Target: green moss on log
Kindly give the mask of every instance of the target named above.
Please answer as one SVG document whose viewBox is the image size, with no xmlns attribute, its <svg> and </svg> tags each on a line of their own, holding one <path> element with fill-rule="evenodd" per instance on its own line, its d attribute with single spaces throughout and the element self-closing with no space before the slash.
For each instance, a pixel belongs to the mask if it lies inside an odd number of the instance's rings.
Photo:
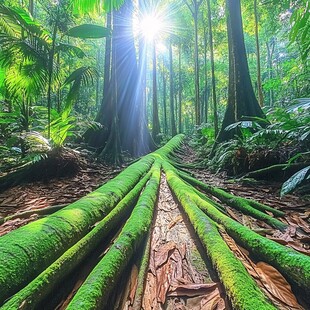
<svg viewBox="0 0 310 310">
<path fill-rule="evenodd" d="M 192 189 L 177 177 L 175 173 L 170 172 L 170 177 L 174 182 L 178 182 L 179 192 L 182 185 L 184 195 L 188 195 L 198 207 L 202 209 L 211 219 L 218 223 L 223 225 L 228 233 L 240 244 L 256 257 L 260 260 L 264 261 L 270 264 L 280 271 L 286 278 L 289 282 L 306 294 L 307 297 L 310 297 L 309 286 L 310 288 L 310 257 L 275 242 L 258 234 L 227 216 L 210 204 L 196 195 Z"/>
<path fill-rule="evenodd" d="M 152 177 L 142 193 L 130 217 L 123 228 L 119 236 L 108 252 L 93 270 L 80 288 L 66 310 L 90 309 L 102 309 L 102 305 L 106 303 L 108 295 L 115 286 L 121 274 L 128 263 L 134 252 L 139 246 L 144 237 L 150 228 L 152 220 L 154 208 L 156 202 L 160 179 L 160 165 L 157 164 L 152 173 Z"/>
<path fill-rule="evenodd" d="M 240 261 L 236 258 L 220 235 L 213 221 L 206 216 L 196 205 L 192 197 L 196 195 L 192 187 L 187 186 L 173 171 L 170 166 L 164 164 L 164 168 L 167 178 L 168 184 L 183 207 L 196 232 L 205 248 L 208 255 L 217 271 L 231 301 L 234 309 L 246 309 L 250 310 L 255 309 L 267 310 L 276 309 L 265 296 L 254 281 Z"/>
<path fill-rule="evenodd" d="M 152 234 L 148 233 L 146 243 L 144 247 L 142 258 L 139 269 L 138 277 L 137 282 L 137 286 L 134 298 L 134 302 L 132 308 L 132 310 L 138 310 L 142 309 L 142 302 L 143 294 L 145 286 L 146 277 L 149 266 L 149 262 L 151 247 L 151 235 Z"/>
<path fill-rule="evenodd" d="M 88 232 L 93 225 L 107 215 L 120 200 L 132 189 L 139 179 L 151 166 L 153 162 L 152 158 L 148 157 L 128 168 L 119 175 L 98 189 L 74 203 L 55 213 L 43 219 L 38 220 L 20 228 L 0 238 L 0 303 L 20 289 L 47 267 L 69 248 Z"/>
<path fill-rule="evenodd" d="M 243 198 L 230 194 L 223 190 L 219 188 L 204 184 L 204 183 L 183 173 L 180 173 L 180 176 L 185 180 L 191 184 L 197 186 L 208 193 L 216 197 L 222 201 L 245 214 L 249 215 L 255 218 L 263 221 L 275 228 L 283 231 L 287 228 L 286 224 L 268 215 L 263 211 L 268 211 L 279 216 L 285 214 L 283 212 L 249 199 Z"/>
<path fill-rule="evenodd" d="M 150 171 L 137 184 L 117 205 L 106 217 L 102 220 L 83 238 L 69 249 L 51 265 L 25 287 L 17 293 L 6 303 L 1 308 L 2 310 L 7 309 L 23 309 L 23 310 L 36 308 L 66 276 L 76 268 L 91 251 L 95 249 L 104 238 L 109 234 L 112 229 L 121 224 L 122 221 L 130 210 L 137 199 L 139 194 L 150 177 Z"/>
<path fill-rule="evenodd" d="M 43 219 L 38 220 L 20 228 L 0 238 L 0 305 L 6 299 L 20 290 L 51 264 L 65 252 L 69 248 L 89 232 L 92 226 L 106 216 L 115 206 L 137 183 L 141 177 L 148 172 L 155 159 L 166 159 L 169 153 L 181 145 L 184 135 L 178 135 L 169 141 L 166 145 L 155 152 L 144 157 L 136 163 L 130 166 L 113 179 L 95 191 L 61 210 Z"/>
</svg>

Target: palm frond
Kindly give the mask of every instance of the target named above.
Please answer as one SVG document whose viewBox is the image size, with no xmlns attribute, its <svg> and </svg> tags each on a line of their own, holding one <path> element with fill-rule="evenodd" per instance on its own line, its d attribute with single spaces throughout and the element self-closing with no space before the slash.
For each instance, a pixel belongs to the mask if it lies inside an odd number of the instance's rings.
<svg viewBox="0 0 310 310">
<path fill-rule="evenodd" d="M 93 67 L 80 67 L 70 74 L 70 75 L 66 80 L 63 86 L 73 83 L 67 95 L 66 105 L 64 110 L 69 112 L 70 113 L 72 106 L 74 102 L 78 97 L 79 92 L 82 85 L 87 86 L 94 84 L 94 81 L 98 74 L 97 70 Z"/>
<path fill-rule="evenodd" d="M 125 0 L 71 0 L 72 7 L 74 11 L 81 13 L 86 13 L 97 12 L 99 13 L 103 11 L 108 12 L 110 12 L 115 9 L 119 9 L 123 4 Z"/>
<path fill-rule="evenodd" d="M 55 52 L 58 53 L 59 51 L 64 52 L 69 55 L 71 56 L 75 56 L 79 58 L 82 58 L 86 56 L 86 55 L 82 49 L 76 46 L 69 44 L 61 43 L 57 45 L 55 49 Z"/>
</svg>

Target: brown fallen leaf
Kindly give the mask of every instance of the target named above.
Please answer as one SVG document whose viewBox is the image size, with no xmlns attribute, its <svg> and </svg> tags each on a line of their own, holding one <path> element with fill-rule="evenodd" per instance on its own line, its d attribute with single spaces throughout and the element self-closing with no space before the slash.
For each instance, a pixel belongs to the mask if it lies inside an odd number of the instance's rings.
<svg viewBox="0 0 310 310">
<path fill-rule="evenodd" d="M 168 227 L 168 229 L 169 229 L 173 228 L 176 224 L 182 221 L 183 219 L 182 215 L 177 216 L 173 221 L 171 221 Z"/>
<path fill-rule="evenodd" d="M 225 301 L 221 298 L 219 290 L 215 290 L 211 293 L 204 297 L 201 302 L 201 310 L 225 310 Z"/>
<path fill-rule="evenodd" d="M 293 309 L 302 309 L 298 303 L 295 296 L 292 292 L 291 287 L 284 277 L 283 277 L 279 271 L 270 265 L 264 262 L 258 262 L 256 265 L 256 270 L 259 276 L 261 281 L 266 289 L 275 297 L 280 301 Z"/>
<path fill-rule="evenodd" d="M 190 283 L 185 285 L 171 286 L 167 294 L 168 297 L 177 296 L 183 296 L 192 297 L 196 296 L 205 295 L 212 292 L 217 289 L 218 290 L 217 285 L 218 287 L 217 283 L 206 283 L 198 284 L 194 283 Z"/>
<path fill-rule="evenodd" d="M 138 281 L 138 277 L 139 271 L 137 266 L 135 264 L 132 269 L 132 270 L 129 281 L 130 281 L 130 290 L 129 297 L 130 305 L 134 304 L 133 303 L 136 292 Z"/>
<path fill-rule="evenodd" d="M 164 264 L 168 259 L 169 257 L 176 248 L 176 244 L 172 241 L 170 241 L 159 248 L 157 252 L 155 254 L 155 267 L 157 268 Z"/>
</svg>

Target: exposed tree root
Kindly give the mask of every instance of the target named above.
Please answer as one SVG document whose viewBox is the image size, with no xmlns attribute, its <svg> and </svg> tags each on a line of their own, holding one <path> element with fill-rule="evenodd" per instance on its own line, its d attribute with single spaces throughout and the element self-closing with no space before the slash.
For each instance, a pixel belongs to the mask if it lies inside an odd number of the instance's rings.
<svg viewBox="0 0 310 310">
<path fill-rule="evenodd" d="M 180 173 L 181 177 L 193 185 L 197 186 L 208 193 L 216 197 L 230 206 L 244 213 L 252 216 L 257 219 L 264 221 L 268 224 L 277 229 L 284 230 L 287 228 L 287 225 L 280 221 L 263 212 L 268 211 L 272 213 L 277 216 L 283 216 L 284 214 L 283 212 L 262 204 L 252 200 L 239 197 L 233 195 L 228 193 L 222 189 L 207 185 L 202 182 L 183 173 Z"/>
<path fill-rule="evenodd" d="M 160 168 L 164 169 L 169 185 L 178 200 L 182 205 L 189 220 L 192 224 L 224 286 L 234 309 L 276 309 L 275 305 L 266 297 L 243 265 L 232 252 L 218 230 L 225 230 L 236 242 L 249 251 L 252 256 L 275 267 L 295 288 L 301 290 L 309 300 L 310 274 L 310 257 L 263 237 L 229 217 L 225 207 L 211 198 L 214 197 L 245 214 L 263 221 L 283 231 L 287 226 L 267 213 L 271 212 L 274 216 L 283 216 L 283 212 L 249 199 L 238 197 L 228 193 L 219 188 L 205 184 L 191 177 L 174 166 L 175 155 L 171 156 L 181 145 L 184 136 L 180 135 L 172 139 L 161 149 L 144 157 L 126 169 L 99 189 L 53 214 L 22 227 L 0 238 L 0 304 L 14 294 L 0 309 L 34 309 L 70 274 L 95 250 L 114 228 L 119 226 L 129 216 L 127 221 L 115 241 L 78 290 L 67 308 L 76 310 L 111 308 L 109 297 L 112 290 L 116 288 L 120 276 L 150 230 L 157 197 L 160 178 Z M 149 245 L 147 245 L 140 267 L 137 289 L 135 295 L 134 309 L 141 307 L 143 285 L 149 253 Z M 171 296 L 177 296 L 187 287 L 179 285 Z M 211 197 L 206 197 L 198 188 L 208 193 Z M 205 290 L 208 284 L 197 287 Z"/>
<path fill-rule="evenodd" d="M 117 205 L 103 220 L 96 224 L 96 226 L 89 233 L 73 246 L 69 249 L 59 258 L 23 289 L 13 296 L 1 309 L 18 309 L 22 306 L 22 309 L 32 309 L 41 303 L 40 302 L 45 299 L 61 281 L 82 262 L 89 253 L 96 248 L 100 242 L 104 239 L 115 226 L 120 225 L 126 214 L 133 205 L 143 187 L 144 187 L 150 176 L 150 171 L 141 180 Z"/>
<path fill-rule="evenodd" d="M 298 163 L 292 164 L 288 166 L 287 164 L 278 164 L 267 167 L 252 171 L 248 172 L 244 177 L 246 178 L 263 179 L 275 179 L 275 177 L 283 179 L 287 178 L 295 173 L 300 170 L 310 165 L 309 161 L 308 163 Z"/>
<path fill-rule="evenodd" d="M 155 164 L 150 180 L 140 197 L 130 217 L 113 245 L 99 263 L 90 274 L 77 293 L 67 308 L 68 310 L 85 309 L 99 309 L 103 305 L 108 303 L 108 295 L 116 284 L 117 280 L 126 266 L 134 252 L 139 246 L 145 234 L 150 228 L 160 180 L 160 166 Z"/>
<path fill-rule="evenodd" d="M 53 213 L 67 206 L 66 204 L 62 204 L 62 205 L 49 206 L 49 207 L 37 209 L 28 210 L 20 213 L 15 214 L 2 218 L 0 218 L 0 225 L 10 220 L 12 220 L 18 218 L 27 218 L 35 214 L 40 215 L 48 215 Z"/>
</svg>

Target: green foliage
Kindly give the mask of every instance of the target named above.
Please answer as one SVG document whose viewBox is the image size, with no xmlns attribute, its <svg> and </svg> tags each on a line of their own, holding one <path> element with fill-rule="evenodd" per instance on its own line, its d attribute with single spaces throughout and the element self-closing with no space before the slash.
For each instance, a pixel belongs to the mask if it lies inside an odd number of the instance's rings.
<svg viewBox="0 0 310 310">
<path fill-rule="evenodd" d="M 104 27 L 96 25 L 88 24 L 84 24 L 72 28 L 68 30 L 66 34 L 71 37 L 86 39 L 89 38 L 93 39 L 102 38 L 110 35 L 110 30 Z"/>
<path fill-rule="evenodd" d="M 274 164 L 290 162 L 296 160 L 304 160 L 298 154 L 303 151 L 307 151 L 309 146 L 310 136 L 310 116 L 307 112 L 307 103 L 297 105 L 293 102 L 291 106 L 287 108 L 280 108 L 270 109 L 266 111 L 267 120 L 263 119 L 255 118 L 251 121 L 241 121 L 230 125 L 224 130 L 234 130 L 238 129 L 239 134 L 236 138 L 216 146 L 214 156 L 210 159 L 205 159 L 204 162 L 209 165 L 216 171 L 225 170 L 234 175 L 261 168 Z M 201 152 L 206 152 L 206 149 L 210 148 L 210 144 L 205 142 Z"/>
<path fill-rule="evenodd" d="M 302 169 L 289 178 L 288 180 L 283 183 L 281 190 L 281 196 L 283 196 L 293 191 L 294 190 L 298 187 L 310 180 L 310 166 L 309 166 Z"/>
<path fill-rule="evenodd" d="M 309 40 L 310 34 L 310 5 L 309 1 L 305 1 L 305 6 L 297 7 L 292 14 L 290 20 L 292 24 L 292 28 L 289 37 L 291 42 L 297 41 L 300 43 L 302 54 L 301 56 L 303 60 L 306 60 L 308 56 L 310 49 L 310 44 Z"/>
</svg>

